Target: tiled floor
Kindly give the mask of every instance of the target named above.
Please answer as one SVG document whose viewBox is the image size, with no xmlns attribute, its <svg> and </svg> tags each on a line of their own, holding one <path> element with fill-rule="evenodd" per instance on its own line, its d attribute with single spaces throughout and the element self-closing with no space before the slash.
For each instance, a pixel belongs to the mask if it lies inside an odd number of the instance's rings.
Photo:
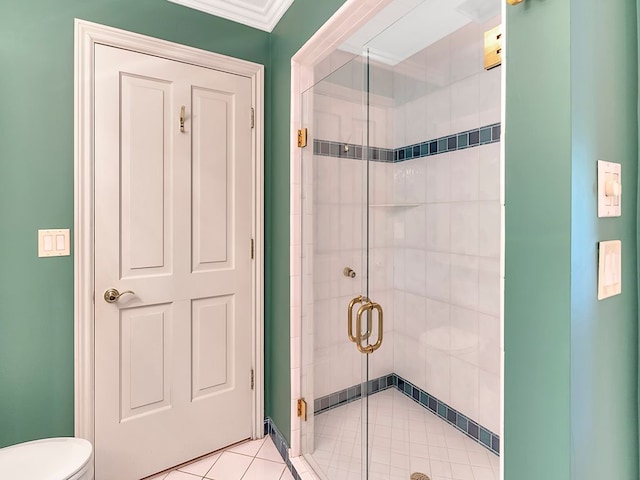
<svg viewBox="0 0 640 480">
<path fill-rule="evenodd" d="M 412 472 L 421 472 L 429 475 L 432 480 L 499 480 L 499 457 L 396 390 L 388 389 L 369 398 L 370 480 L 408 480 Z M 328 480 L 361 480 L 361 449 L 360 434 L 361 402 L 357 401 L 315 416 L 315 450 L 312 456 Z"/>
<path fill-rule="evenodd" d="M 203 479 L 212 480 L 293 480 L 292 475 L 286 467 L 283 460 L 269 436 L 263 439 L 247 442 L 216 453 L 170 472 L 158 475 L 148 480 L 199 480 Z"/>
</svg>

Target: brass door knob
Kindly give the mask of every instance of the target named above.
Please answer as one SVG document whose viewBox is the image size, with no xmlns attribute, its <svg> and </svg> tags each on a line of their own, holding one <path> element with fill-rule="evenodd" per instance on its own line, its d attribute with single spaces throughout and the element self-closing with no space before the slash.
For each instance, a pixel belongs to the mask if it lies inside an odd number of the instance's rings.
<svg viewBox="0 0 640 480">
<path fill-rule="evenodd" d="M 135 292 L 129 290 L 121 292 L 121 294 L 117 289 L 113 288 L 109 288 L 111 289 L 106 290 L 104 294 L 104 298 L 107 303 L 116 303 L 122 295 L 129 294 L 135 295 Z"/>
</svg>

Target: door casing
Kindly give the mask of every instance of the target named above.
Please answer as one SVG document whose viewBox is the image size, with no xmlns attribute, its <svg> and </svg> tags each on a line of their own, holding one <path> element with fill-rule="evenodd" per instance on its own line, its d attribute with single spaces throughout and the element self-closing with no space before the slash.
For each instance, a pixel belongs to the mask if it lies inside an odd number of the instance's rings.
<svg viewBox="0 0 640 480">
<path fill-rule="evenodd" d="M 253 438 L 261 438 L 264 434 L 264 404 L 263 295 L 264 226 L 263 222 L 264 110 L 264 67 L 258 64 L 82 20 L 75 19 L 74 59 L 74 289 L 74 408 L 75 436 L 94 442 L 95 437 L 94 424 L 94 241 L 94 110 L 93 106 L 94 64 L 94 44 L 101 44 L 249 77 L 252 81 L 252 102 L 254 110 L 254 127 L 252 139 L 252 177 L 253 190 L 252 207 L 253 211 L 252 234 L 255 243 L 252 279 L 252 295 L 254 302 L 252 317 L 252 362 L 255 374 L 252 414 Z"/>
</svg>

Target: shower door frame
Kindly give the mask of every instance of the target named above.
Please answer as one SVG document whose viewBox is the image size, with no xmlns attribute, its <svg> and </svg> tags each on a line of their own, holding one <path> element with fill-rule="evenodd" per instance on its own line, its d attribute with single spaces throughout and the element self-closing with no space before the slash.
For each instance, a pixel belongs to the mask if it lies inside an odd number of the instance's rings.
<svg viewBox="0 0 640 480">
<path fill-rule="evenodd" d="M 298 148 L 297 130 L 302 124 L 302 93 L 312 87 L 316 82 L 314 75 L 314 66 L 324 59 L 344 41 L 385 7 L 394 0 L 347 0 L 330 19 L 301 47 L 291 60 L 290 165 L 290 329 L 291 379 L 291 404 L 290 459 L 302 479 L 314 480 L 318 478 L 302 456 L 306 439 L 302 432 L 300 418 L 297 414 L 298 399 L 302 397 L 302 311 L 301 294 L 303 286 L 302 255 L 303 244 L 302 233 L 302 149 Z M 501 351 L 504 352 L 504 168 L 505 159 L 504 141 L 501 141 L 501 167 L 500 196 L 503 209 L 501 227 L 501 273 L 500 277 L 501 307 Z M 504 439 L 504 356 L 502 352 L 500 377 L 501 417 L 500 437 Z M 504 132 L 506 81 L 506 68 L 502 68 L 501 85 L 501 115 Z M 506 32 L 507 25 L 506 4 L 502 5 L 503 32 Z M 504 454 L 500 455 L 501 478 L 504 478 Z M 506 62 L 506 41 L 503 45 L 503 67 Z"/>
<path fill-rule="evenodd" d="M 302 124 L 302 93 L 310 88 L 316 83 L 313 72 L 315 66 L 347 38 L 385 7 L 394 0 L 347 0 L 343 5 L 311 38 L 292 58 L 290 162 L 290 278 L 291 283 L 290 296 L 291 396 L 291 445 L 290 455 L 293 464 L 302 478 L 316 479 L 302 457 L 306 440 L 301 428 L 301 419 L 297 415 L 297 400 L 302 397 L 302 312 L 301 297 L 303 273 L 302 268 L 302 149 L 298 148 L 297 130 Z"/>
</svg>

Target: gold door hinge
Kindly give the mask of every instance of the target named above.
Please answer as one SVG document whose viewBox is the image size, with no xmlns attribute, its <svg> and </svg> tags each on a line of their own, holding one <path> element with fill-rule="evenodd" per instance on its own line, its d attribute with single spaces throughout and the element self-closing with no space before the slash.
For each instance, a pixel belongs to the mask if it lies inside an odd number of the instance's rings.
<svg viewBox="0 0 640 480">
<path fill-rule="evenodd" d="M 501 65 L 502 57 L 502 26 L 498 24 L 498 26 L 484 33 L 484 67 L 486 71 Z"/>
<path fill-rule="evenodd" d="M 252 368 L 251 373 L 251 390 L 254 390 L 255 381 L 254 378 L 254 371 Z"/>
<path fill-rule="evenodd" d="M 251 243 L 250 248 L 251 259 L 254 259 L 255 254 L 255 250 L 254 239 L 251 239 Z"/>
<path fill-rule="evenodd" d="M 253 129 L 255 126 L 255 111 L 253 107 L 251 109 L 251 128 Z"/>
<path fill-rule="evenodd" d="M 307 146 L 307 135 L 308 131 L 307 128 L 302 128 L 304 129 L 299 129 L 297 133 L 298 135 L 298 146 L 299 148 L 303 148 Z"/>
<path fill-rule="evenodd" d="M 304 421 L 308 420 L 307 419 L 307 405 L 306 401 L 302 398 L 301 398 L 297 400 L 297 416 L 300 417 Z"/>
</svg>

